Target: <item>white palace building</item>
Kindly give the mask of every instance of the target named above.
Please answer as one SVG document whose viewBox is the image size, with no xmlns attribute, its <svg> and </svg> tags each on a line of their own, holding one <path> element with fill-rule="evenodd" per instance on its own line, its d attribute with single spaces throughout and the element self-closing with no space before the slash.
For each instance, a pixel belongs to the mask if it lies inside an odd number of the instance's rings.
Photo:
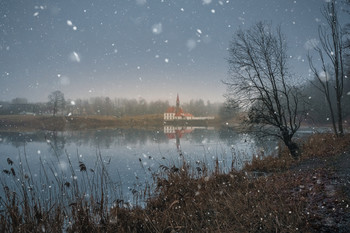
<svg viewBox="0 0 350 233">
<path fill-rule="evenodd" d="M 169 107 L 165 113 L 164 114 L 164 119 L 165 121 L 182 120 L 210 120 L 215 118 L 213 117 L 194 117 L 192 114 L 184 112 L 180 105 L 179 95 L 177 95 L 176 104 L 176 106 Z"/>
</svg>

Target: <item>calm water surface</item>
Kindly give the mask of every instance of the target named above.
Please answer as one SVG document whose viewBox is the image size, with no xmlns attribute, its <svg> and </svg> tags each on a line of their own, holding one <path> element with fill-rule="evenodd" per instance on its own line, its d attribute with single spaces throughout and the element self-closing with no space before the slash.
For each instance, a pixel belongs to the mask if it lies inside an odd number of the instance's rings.
<svg viewBox="0 0 350 233">
<path fill-rule="evenodd" d="M 119 189 L 121 195 L 131 198 L 132 193 L 143 188 L 146 183 L 152 183 L 152 172 L 156 173 L 162 165 L 169 167 L 181 165 L 183 158 L 194 167 L 204 163 L 211 169 L 217 158 L 222 169 L 230 171 L 232 163 L 236 169 L 241 169 L 244 163 L 250 161 L 254 155 L 271 153 L 277 149 L 277 144 L 269 140 L 262 142 L 252 135 L 227 129 L 195 128 L 189 127 L 185 128 L 167 126 L 163 129 L 151 131 L 147 130 L 129 129 L 97 130 L 61 132 L 9 133 L 0 133 L 0 166 L 2 171 L 7 170 L 11 167 L 7 162 L 8 157 L 18 166 L 22 162 L 24 172 L 31 172 L 33 179 L 40 179 L 43 175 L 43 168 L 47 169 L 54 174 L 67 174 L 66 180 L 77 178 L 71 175 L 70 163 L 77 175 L 81 173 L 79 164 L 85 164 L 87 172 L 93 172 L 96 167 L 97 158 L 101 158 L 108 171 L 109 176 L 120 184 Z M 1 172 L 2 178 L 10 175 Z"/>
</svg>

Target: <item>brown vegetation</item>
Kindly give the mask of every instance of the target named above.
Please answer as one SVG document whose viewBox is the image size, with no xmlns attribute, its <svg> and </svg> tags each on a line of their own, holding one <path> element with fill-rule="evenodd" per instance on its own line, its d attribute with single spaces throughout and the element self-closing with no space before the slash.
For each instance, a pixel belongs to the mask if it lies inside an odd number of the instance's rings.
<svg viewBox="0 0 350 233">
<path fill-rule="evenodd" d="M 329 134 L 325 135 L 321 134 L 311 136 L 302 147 L 304 151 L 299 161 L 292 160 L 290 155 L 283 150 L 279 158 L 274 159 L 270 157 L 260 160 L 255 160 L 242 171 L 231 170 L 228 174 L 222 171 L 217 160 L 214 171 L 209 171 L 205 165 L 194 168 L 190 166 L 184 161 L 179 167 L 172 164 L 160 166 L 160 171 L 154 174 L 156 189 L 151 196 L 146 189 L 144 195 L 148 196 L 144 208 L 133 207 L 116 198 L 114 207 L 110 209 L 107 204 L 108 191 L 105 184 L 109 183 L 102 163 L 102 168 L 97 169 L 101 174 L 97 180 L 101 180 L 101 185 L 92 185 L 96 190 L 90 190 L 89 194 L 101 189 L 99 194 L 86 199 L 84 188 L 75 183 L 68 186 L 56 179 L 57 185 L 62 184 L 60 189 L 69 199 L 68 205 L 60 199 L 44 201 L 36 196 L 35 192 L 28 192 L 24 189 L 20 192 L 14 192 L 3 185 L 7 197 L 1 201 L 0 228 L 1 232 L 38 232 L 44 230 L 48 232 L 55 232 L 65 229 L 69 232 L 252 232 L 341 232 L 346 230 L 346 224 L 349 220 L 349 201 L 336 186 L 337 176 L 329 166 L 323 166 L 312 169 L 289 169 L 304 163 L 303 159 L 317 157 L 332 160 L 340 153 L 350 148 L 350 135 L 346 135 L 343 139 L 335 138 Z M 248 172 L 257 170 L 266 172 L 273 171 L 279 171 L 256 177 L 254 172 Z M 25 185 L 30 185 L 28 176 L 23 174 L 19 177 Z M 80 172 L 88 174 L 86 168 L 83 164 L 79 164 Z M 9 169 L 6 174 L 10 177 L 15 176 Z M 88 184 L 94 179 L 86 175 Z M 70 164 L 72 174 L 76 171 Z M 12 161 L 7 161 L 11 167 Z"/>
<path fill-rule="evenodd" d="M 113 128 L 121 128 L 126 127 L 130 128 L 134 127 L 137 128 L 158 127 L 163 124 L 163 115 L 149 115 L 141 116 L 125 117 L 119 118 L 112 116 L 40 116 L 16 115 L 8 115 L 4 116 L 0 116 L 0 131 L 29 131 L 48 130 L 53 131 L 76 130 L 92 129 Z"/>
<path fill-rule="evenodd" d="M 302 149 L 302 156 L 297 160 L 293 159 L 290 155 L 287 150 L 281 150 L 278 157 L 272 156 L 268 156 L 261 160 L 261 159 L 254 157 L 251 163 L 246 165 L 245 168 L 246 171 L 274 172 L 282 172 L 298 164 L 307 159 L 313 158 L 328 157 L 332 158 L 334 156 L 343 152 L 349 149 L 350 143 L 350 134 L 347 134 L 339 138 L 332 134 L 316 134 L 307 138 L 305 142 L 300 142 Z"/>
<path fill-rule="evenodd" d="M 127 221 L 122 217 L 125 213 L 125 209 L 116 207 L 110 211 L 120 231 L 136 230 L 129 227 L 134 225 L 131 219 L 135 216 L 139 225 L 137 232 L 287 232 L 338 232 L 346 229 L 349 222 L 349 200 L 335 186 L 336 175 L 329 166 L 318 166 L 313 169 L 288 169 L 292 166 L 301 165 L 307 159 L 318 157 L 327 157 L 330 161 L 338 154 L 350 148 L 350 134 L 338 140 L 331 134 L 319 134 L 311 136 L 303 146 L 304 153 L 299 161 L 292 159 L 287 149 L 283 150 L 280 158 L 268 157 L 262 160 L 254 160 L 253 165 L 247 165 L 243 173 L 233 170 L 228 174 L 221 173 L 218 165 L 213 173 L 209 174 L 205 168 L 193 169 L 184 163 L 181 168 L 167 168 L 164 177 L 157 176 L 157 195 L 147 201 L 147 207 L 143 210 L 133 210 Z M 255 177 L 251 171 L 277 172 Z"/>
<path fill-rule="evenodd" d="M 76 130 L 94 129 L 117 128 L 131 128 L 154 129 L 158 129 L 165 125 L 162 114 L 155 114 L 151 115 L 127 116 L 119 118 L 112 116 L 103 116 L 99 115 L 93 116 L 42 116 L 20 115 L 0 115 L 0 131 L 33 131 L 46 130 L 53 131 Z M 216 118 L 215 120 L 194 120 L 190 122 L 188 121 L 177 121 L 176 124 L 196 126 L 220 126 L 220 119 Z M 166 123 L 171 125 L 171 122 Z"/>
</svg>

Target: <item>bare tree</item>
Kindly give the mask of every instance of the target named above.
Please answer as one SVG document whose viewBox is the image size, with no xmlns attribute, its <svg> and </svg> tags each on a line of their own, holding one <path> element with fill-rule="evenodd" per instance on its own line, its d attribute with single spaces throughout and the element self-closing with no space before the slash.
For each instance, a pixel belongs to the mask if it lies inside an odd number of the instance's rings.
<svg viewBox="0 0 350 233">
<path fill-rule="evenodd" d="M 344 52 L 343 54 L 344 45 L 342 40 L 343 36 L 342 29 L 338 17 L 338 13 L 335 4 L 335 0 L 333 0 L 325 5 L 322 12 L 327 24 L 327 28 L 322 26 L 319 27 L 319 34 L 320 46 L 316 46 L 314 49 L 318 55 L 321 63 L 321 68 L 317 69 L 314 64 L 312 57 L 309 52 L 308 57 L 310 68 L 317 79 L 319 85 L 315 84 L 318 88 L 325 96 L 329 107 L 334 133 L 338 136 L 343 136 L 343 118 L 342 101 L 344 90 Z M 334 95 L 332 95 L 330 85 L 331 81 L 331 74 L 334 79 Z M 336 106 L 336 115 L 334 112 L 334 107 L 332 104 L 332 99 L 335 94 Z M 329 67 L 327 64 L 329 62 Z"/>
<path fill-rule="evenodd" d="M 279 27 L 274 33 L 271 29 L 271 25 L 260 22 L 248 30 L 239 30 L 235 35 L 229 49 L 229 54 L 230 76 L 228 80 L 223 82 L 227 85 L 227 92 L 226 97 L 230 102 L 235 102 L 242 108 L 248 111 L 248 119 L 246 123 L 254 125 L 258 132 L 280 138 L 288 148 L 293 157 L 298 157 L 299 148 L 296 143 L 291 140 L 299 128 L 304 114 L 300 99 L 300 92 L 296 86 L 291 85 L 292 78 L 288 71 L 287 63 L 288 59 L 286 54 L 287 50 L 285 39 Z"/>
<path fill-rule="evenodd" d="M 53 116 L 55 116 L 58 112 L 59 110 L 63 110 L 65 106 L 65 102 L 64 95 L 62 92 L 57 90 L 57 91 L 52 92 L 48 97 L 49 100 L 48 105 L 52 110 Z"/>
</svg>

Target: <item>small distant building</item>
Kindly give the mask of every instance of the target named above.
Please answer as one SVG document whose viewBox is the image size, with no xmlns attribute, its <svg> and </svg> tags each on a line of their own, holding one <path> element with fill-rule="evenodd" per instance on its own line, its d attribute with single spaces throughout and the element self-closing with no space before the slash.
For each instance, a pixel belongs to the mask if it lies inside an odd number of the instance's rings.
<svg viewBox="0 0 350 233">
<path fill-rule="evenodd" d="M 164 114 L 164 120 L 191 120 L 195 117 L 192 114 L 184 112 L 180 105 L 179 95 L 177 95 L 176 104 L 176 106 L 169 107 L 165 113 Z"/>
</svg>

